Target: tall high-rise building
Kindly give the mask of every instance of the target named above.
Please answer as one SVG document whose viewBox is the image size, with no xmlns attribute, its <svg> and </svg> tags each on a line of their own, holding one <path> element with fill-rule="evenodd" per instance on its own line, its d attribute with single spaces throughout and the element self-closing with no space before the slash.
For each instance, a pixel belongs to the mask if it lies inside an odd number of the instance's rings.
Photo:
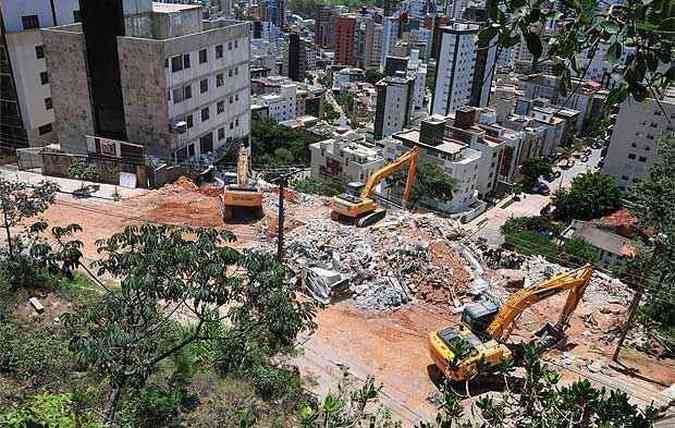
<svg viewBox="0 0 675 428">
<path fill-rule="evenodd" d="M 445 16 L 437 15 L 434 20 L 433 25 L 430 58 L 437 60 L 440 50 L 442 34 L 443 33 L 440 28 L 447 25 L 449 21 L 449 17 Z"/>
<path fill-rule="evenodd" d="M 202 20 L 202 8 L 198 5 L 154 3 L 150 0 L 80 0 L 82 25 L 67 25 L 42 30 L 54 101 L 55 127 L 63 151 L 78 153 L 89 153 L 105 146 L 111 155 L 125 159 L 125 149 L 130 143 L 147 154 L 163 157 L 174 156 L 178 161 L 210 154 L 216 155 L 230 143 L 247 142 L 250 128 L 249 24 Z"/>
<path fill-rule="evenodd" d="M 315 21 L 315 42 L 318 47 L 326 49 L 334 49 L 335 47 L 336 36 L 335 31 L 335 22 L 337 14 L 334 8 L 330 6 L 321 6 Z"/>
<path fill-rule="evenodd" d="M 356 62 L 354 53 L 355 47 L 356 26 L 357 22 L 355 15 L 341 15 L 336 17 L 335 31 L 336 35 L 335 63 L 339 65 L 355 65 Z"/>
<path fill-rule="evenodd" d="M 497 45 L 495 36 L 492 40 L 481 42 L 477 41 L 476 60 L 474 70 L 474 75 L 469 105 L 477 107 L 484 107 L 488 105 L 490 95 L 497 62 Z M 466 8 L 463 15 L 464 19 L 478 24 L 482 26 L 488 25 L 488 14 L 486 8 L 470 6 Z"/>
<path fill-rule="evenodd" d="M 475 24 L 460 22 L 451 22 L 448 26 L 440 27 L 441 35 L 441 44 L 435 72 L 435 81 L 431 109 L 431 114 L 447 115 L 468 104 L 470 99 L 473 84 L 474 70 L 476 59 L 476 45 L 479 26 Z"/>
<path fill-rule="evenodd" d="M 51 2 L 47 0 L 1 0 L 0 5 L 0 144 L 13 147 L 42 146 L 55 142 L 53 99 L 45 55 L 45 50 L 40 28 L 71 24 L 80 20 L 80 8 L 78 0 L 65 0 L 57 2 Z"/>
<path fill-rule="evenodd" d="M 289 35 L 288 54 L 288 76 L 295 81 L 304 81 L 307 70 L 313 70 L 316 66 L 316 49 L 315 47 L 310 39 L 301 37 L 297 32 L 294 32 Z"/>
<path fill-rule="evenodd" d="M 414 106 L 415 84 L 415 77 L 408 77 L 405 72 L 400 72 L 395 76 L 388 76 L 376 83 L 377 99 L 374 129 L 374 137 L 379 140 L 402 130 L 408 126 L 412 115 Z"/>
<path fill-rule="evenodd" d="M 383 68 L 385 64 L 387 56 L 391 55 L 394 48 L 399 37 L 400 29 L 400 21 L 398 15 L 394 16 L 385 16 L 383 20 L 382 41 L 380 63 Z"/>
<path fill-rule="evenodd" d="M 658 147 L 657 142 L 660 137 L 675 135 L 675 127 L 669 123 L 675 118 L 675 88 L 669 88 L 661 100 L 651 99 L 639 102 L 630 97 L 621 104 L 602 169 L 603 173 L 614 177 L 617 183 L 621 189 L 628 189 L 649 173 L 649 168 L 658 157 Z"/>
</svg>

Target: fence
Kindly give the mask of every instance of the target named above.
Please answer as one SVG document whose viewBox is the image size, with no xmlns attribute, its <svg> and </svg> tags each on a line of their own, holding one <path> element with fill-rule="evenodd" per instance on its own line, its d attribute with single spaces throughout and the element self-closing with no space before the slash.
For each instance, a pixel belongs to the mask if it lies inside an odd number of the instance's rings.
<svg viewBox="0 0 675 428">
<path fill-rule="evenodd" d="M 18 168 L 21 170 L 33 170 L 38 169 L 42 170 L 43 166 L 43 162 L 42 153 L 45 149 L 42 147 L 34 147 L 30 148 L 20 148 L 16 149 L 16 157 Z"/>
</svg>

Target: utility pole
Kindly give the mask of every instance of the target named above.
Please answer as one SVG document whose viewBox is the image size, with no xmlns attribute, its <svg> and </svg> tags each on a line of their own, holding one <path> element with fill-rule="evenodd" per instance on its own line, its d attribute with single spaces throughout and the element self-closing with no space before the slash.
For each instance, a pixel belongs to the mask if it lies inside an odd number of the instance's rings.
<svg viewBox="0 0 675 428">
<path fill-rule="evenodd" d="M 277 251 L 277 259 L 279 263 L 283 263 L 283 250 L 284 228 L 284 194 L 285 188 L 287 184 L 287 178 L 284 174 L 284 176 L 280 177 L 279 187 L 278 210 L 278 224 Z"/>
<path fill-rule="evenodd" d="M 613 355 L 612 358 L 613 361 L 618 362 L 618 357 L 621 349 L 625 340 L 627 334 L 630 329 L 639 306 L 639 303 L 642 297 L 643 293 L 643 288 L 636 288 L 633 299 L 629 307 L 629 313 L 627 318 L 622 328 L 621 334 Z"/>
</svg>

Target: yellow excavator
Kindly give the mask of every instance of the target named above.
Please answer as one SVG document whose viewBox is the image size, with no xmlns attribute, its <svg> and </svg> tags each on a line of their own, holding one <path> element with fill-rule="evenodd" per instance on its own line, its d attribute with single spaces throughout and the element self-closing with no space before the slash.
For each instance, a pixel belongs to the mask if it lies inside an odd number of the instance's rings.
<svg viewBox="0 0 675 428">
<path fill-rule="evenodd" d="M 386 210 L 379 208 L 372 196 L 376 186 L 383 180 L 396 172 L 408 164 L 408 170 L 406 184 L 403 196 L 404 206 L 408 203 L 416 177 L 416 164 L 420 151 L 419 147 L 415 147 L 371 175 L 364 187 L 361 183 L 348 183 L 348 192 L 334 197 L 331 206 L 331 216 L 332 220 L 351 222 L 360 227 L 368 226 L 385 217 Z"/>
<path fill-rule="evenodd" d="M 249 169 L 249 152 L 250 148 L 242 145 L 239 149 L 237 165 L 237 181 L 236 185 L 228 185 L 224 186 L 223 193 L 221 197 L 221 206 L 224 221 L 229 221 L 233 219 L 250 218 L 252 216 L 260 219 L 263 215 L 263 202 L 262 193 L 249 183 L 248 173 Z"/>
<path fill-rule="evenodd" d="M 429 334 L 430 354 L 435 364 L 450 381 L 464 381 L 489 372 L 505 361 L 513 359 L 513 352 L 504 342 L 509 336 L 513 328 L 515 320 L 522 314 L 524 310 L 537 303 L 561 292 L 568 291 L 568 295 L 559 320 L 555 326 L 548 323 L 534 335 L 533 345 L 540 351 L 564 344 L 566 340 L 564 331 L 571 315 L 575 310 L 584 293 L 593 273 L 593 269 L 589 264 L 578 269 L 559 274 L 535 286 L 522 289 L 512 295 L 501 308 L 490 301 L 482 301 L 468 305 L 464 308 L 459 328 L 449 327 Z"/>
</svg>

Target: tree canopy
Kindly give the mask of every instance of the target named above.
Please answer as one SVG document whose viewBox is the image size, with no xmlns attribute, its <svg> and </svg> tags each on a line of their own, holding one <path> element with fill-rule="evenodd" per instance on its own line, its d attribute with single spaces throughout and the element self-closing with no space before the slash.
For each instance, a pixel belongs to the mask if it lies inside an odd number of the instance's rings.
<svg viewBox="0 0 675 428">
<path fill-rule="evenodd" d="M 553 174 L 552 163 L 541 157 L 533 157 L 525 161 L 521 167 L 522 182 L 526 190 L 530 190 L 537 182 L 540 176 L 549 176 Z"/>
<path fill-rule="evenodd" d="M 617 185 L 614 178 L 597 172 L 581 174 L 574 178 L 570 190 L 563 189 L 554 195 L 553 202 L 556 208 L 555 214 L 560 218 L 586 220 L 602 217 L 615 211 L 621 207 L 622 194 Z"/>
<path fill-rule="evenodd" d="M 449 202 L 452 198 L 457 186 L 457 181 L 446 173 L 435 163 L 423 160 L 418 160 L 416 169 L 417 173 L 415 184 L 413 188 L 411 200 L 411 207 L 417 206 L 417 204 L 425 199 L 437 200 L 443 202 Z"/>
</svg>

